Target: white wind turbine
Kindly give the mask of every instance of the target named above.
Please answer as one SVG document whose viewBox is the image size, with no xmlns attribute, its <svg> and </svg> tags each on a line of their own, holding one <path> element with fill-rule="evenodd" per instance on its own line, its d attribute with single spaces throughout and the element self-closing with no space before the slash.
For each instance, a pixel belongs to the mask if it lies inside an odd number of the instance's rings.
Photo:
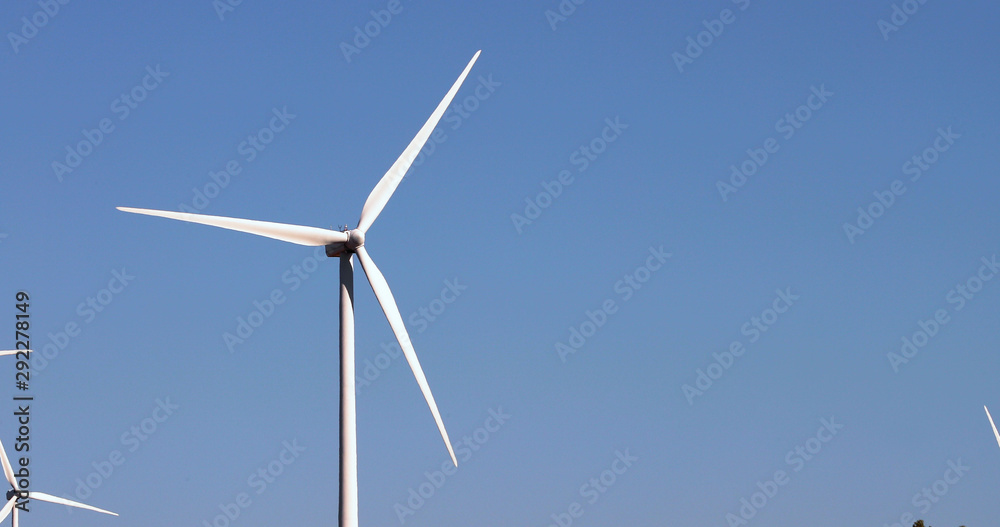
<svg viewBox="0 0 1000 527">
<path fill-rule="evenodd" d="M 122 211 L 149 215 L 214 226 L 263 236 L 307 246 L 325 246 L 328 257 L 340 257 L 340 459 L 340 484 L 339 521 L 341 527 L 356 527 L 358 523 L 355 385 L 354 312 L 353 290 L 354 272 L 352 257 L 356 253 L 369 282 L 424 396 L 453 462 L 457 467 L 457 461 L 438 409 L 410 340 L 394 298 L 384 277 L 365 249 L 365 234 L 385 206 L 446 110 L 479 56 L 477 52 L 420 130 L 374 188 L 365 202 L 357 227 L 343 232 L 312 227 L 196 214 L 118 207 Z"/>
<path fill-rule="evenodd" d="M 994 434 L 999 446 L 1000 444 L 1000 432 L 998 432 L 997 428 L 989 412 L 988 408 L 984 404 L 984 410 L 985 410 L 992 428 Z"/>
<path fill-rule="evenodd" d="M 0 443 L 0 460 L 6 479 L 12 487 L 6 494 L 6 503 L 0 511 L 0 522 L 4 521 L 12 512 L 12 523 L 13 527 L 18 527 L 18 513 L 19 509 L 16 507 L 20 493 L 18 485 L 11 465 L 1 442 Z M 107 514 L 117 516 L 119 514 L 102 509 L 66 499 L 35 491 L 28 491 L 27 498 L 75 507 Z"/>
</svg>

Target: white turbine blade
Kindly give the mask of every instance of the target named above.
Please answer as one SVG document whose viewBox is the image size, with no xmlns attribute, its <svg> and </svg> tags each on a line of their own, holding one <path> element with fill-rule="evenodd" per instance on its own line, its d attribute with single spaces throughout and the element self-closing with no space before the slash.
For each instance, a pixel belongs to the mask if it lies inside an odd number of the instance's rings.
<svg viewBox="0 0 1000 527">
<path fill-rule="evenodd" d="M 13 350 L 0 350 L 0 356 L 3 356 L 14 355 L 21 352 L 28 353 L 29 353 L 33 350 L 25 349 L 17 349 Z"/>
<path fill-rule="evenodd" d="M 426 400 L 453 462 L 457 467 L 457 460 L 443 422 L 431 391 L 411 343 L 401 316 L 393 296 L 384 277 L 368 254 L 363 245 L 357 249 L 358 256 L 369 282 L 382 309 L 386 316 L 407 361 Z"/>
<path fill-rule="evenodd" d="M 442 117 L 480 54 L 480 49 L 474 56 L 426 122 L 406 148 L 371 192 L 365 203 L 357 228 L 365 233 L 381 212 Z"/>
<path fill-rule="evenodd" d="M 29 499 L 33 499 L 80 508 L 93 511 L 111 515 L 118 516 L 117 513 L 112 512 L 88 505 L 63 498 L 39 492 L 31 491 L 28 494 Z"/>
<path fill-rule="evenodd" d="M 19 525 L 19 512 L 18 514 L 19 509 L 15 506 L 12 510 L 12 527 L 18 527 Z M 16 500 L 16 496 L 14 499 Z"/>
<path fill-rule="evenodd" d="M 6 519 L 15 505 L 17 500 L 17 496 L 15 495 L 8 501 L 0 511 L 0 522 Z"/>
<path fill-rule="evenodd" d="M 988 408 L 984 404 L 984 409 L 985 409 L 993 431 L 999 446 L 1000 444 L 1000 432 L 998 432 L 997 428 L 989 412 Z"/>
<path fill-rule="evenodd" d="M 116 207 L 121 211 L 160 217 L 213 226 L 262 236 L 307 246 L 323 246 L 338 242 L 342 243 L 347 241 L 348 237 L 346 233 L 319 228 L 261 221 L 195 214 L 134 208 L 122 207 Z"/>
<path fill-rule="evenodd" d="M 0 442 L 0 463 L 2 463 L 3 471 L 7 480 L 14 490 L 19 489 L 14 474 L 7 455 L 1 441 Z"/>
</svg>

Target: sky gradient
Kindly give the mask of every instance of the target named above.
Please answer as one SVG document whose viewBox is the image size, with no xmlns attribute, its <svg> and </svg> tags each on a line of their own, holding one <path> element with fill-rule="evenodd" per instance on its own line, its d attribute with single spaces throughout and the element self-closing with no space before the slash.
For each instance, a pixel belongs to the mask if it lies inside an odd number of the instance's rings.
<svg viewBox="0 0 1000 527">
<path fill-rule="evenodd" d="M 909 514 L 940 527 L 995 523 L 1000 456 L 982 405 L 1000 408 L 1000 279 L 994 280 L 999 215 L 996 3 L 895 1 L 820 3 L 721 0 L 677 3 L 381 1 L 354 3 L 198 2 L 20 2 L 0 8 L 0 106 L 0 273 L 8 327 L 15 325 L 16 292 L 29 293 L 32 346 L 31 487 L 119 512 L 120 519 L 35 502 L 23 525 L 331 525 L 337 513 L 337 263 L 314 249 L 207 227 L 121 213 L 116 206 L 190 211 L 327 228 L 356 224 L 365 199 L 478 49 L 483 53 L 421 156 L 367 235 L 366 247 L 390 284 L 460 459 L 457 473 L 440 472 L 449 455 L 358 264 L 356 274 L 360 516 L 362 525 L 596 526 L 603 525 L 894 525 Z M 0 437 L 9 453 L 16 438 L 14 361 L 0 371 Z"/>
</svg>

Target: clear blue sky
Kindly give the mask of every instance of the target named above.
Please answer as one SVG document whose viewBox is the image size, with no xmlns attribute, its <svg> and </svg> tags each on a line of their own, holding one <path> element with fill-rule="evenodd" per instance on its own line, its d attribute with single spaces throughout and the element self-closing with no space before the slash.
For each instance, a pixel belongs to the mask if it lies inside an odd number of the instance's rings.
<svg viewBox="0 0 1000 527">
<path fill-rule="evenodd" d="M 326 227 L 356 223 L 364 200 L 478 49 L 484 50 L 433 142 L 367 235 L 367 247 L 390 283 L 453 440 L 469 437 L 457 474 L 435 475 L 448 456 L 404 360 L 379 354 L 393 336 L 360 270 L 356 290 L 359 377 L 379 375 L 358 394 L 361 522 L 366 525 L 548 526 L 649 525 L 727 525 L 767 497 L 748 525 L 890 525 L 909 513 L 939 527 L 994 524 L 1000 455 L 981 406 L 1000 408 L 1000 280 L 980 261 L 1000 254 L 996 3 L 927 1 L 892 30 L 893 2 L 584 2 L 561 20 L 557 0 L 525 3 L 245 2 L 220 16 L 210 0 L 154 3 L 70 2 L 49 18 L 37 2 L 8 3 L 0 12 L 0 106 L 0 272 L 6 324 L 13 326 L 17 291 L 31 294 L 32 345 L 52 357 L 34 364 L 31 446 L 32 487 L 121 512 L 119 519 L 37 503 L 24 525 L 224 525 L 222 507 L 241 512 L 232 525 L 333 524 L 337 507 L 337 264 L 303 247 L 221 230 L 117 212 L 113 207 L 198 208 L 205 213 Z M 0 379 L 0 440 L 12 451 L 14 372 L 12 360 Z M 223 335 L 238 332 L 240 318 L 264 322 L 230 351 Z M 900 347 L 920 331 L 934 333 L 915 354 Z M 263 303 L 276 290 L 281 303 L 272 310 Z M 49 20 L 35 31 L 21 19 Z M 295 440 L 305 451 L 281 452 Z M 732 165 L 753 174 L 733 178 Z M 156 400 L 177 406 L 168 416 Z"/>
</svg>

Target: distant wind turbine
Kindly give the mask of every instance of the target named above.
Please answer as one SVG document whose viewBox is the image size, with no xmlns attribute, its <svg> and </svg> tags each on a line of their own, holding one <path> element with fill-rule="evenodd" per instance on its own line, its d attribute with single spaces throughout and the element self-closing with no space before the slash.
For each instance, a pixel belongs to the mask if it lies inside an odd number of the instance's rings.
<svg viewBox="0 0 1000 527">
<path fill-rule="evenodd" d="M 983 405 L 991 425 L 993 432 L 998 443 L 1000 446 L 1000 432 L 998 432 L 997 428 L 993 420 L 987 407 Z"/>
<path fill-rule="evenodd" d="M 122 211 L 155 216 L 202 224 L 249 233 L 307 246 L 325 246 L 328 257 L 340 256 L 340 350 L 341 356 L 340 379 L 340 527 L 354 527 L 358 526 L 354 326 L 353 255 L 357 255 L 375 295 L 390 325 L 428 405 L 453 462 L 457 467 L 457 460 L 438 409 L 414 350 L 394 298 L 384 277 L 365 249 L 365 235 L 390 198 L 442 117 L 479 56 L 477 52 L 420 130 L 374 188 L 365 202 L 357 227 L 351 230 L 337 231 L 311 227 L 196 214 L 118 207 Z"/>
<path fill-rule="evenodd" d="M 12 512 L 12 523 L 13 527 L 18 527 L 18 513 L 19 509 L 16 506 L 20 493 L 19 488 L 11 465 L 1 442 L 0 443 L 0 460 L 6 479 L 12 487 L 6 494 L 7 502 L 0 511 L 0 522 L 4 521 Z M 112 512 L 77 502 L 43 493 L 30 490 L 27 494 L 27 498 L 75 507 L 111 515 L 118 516 L 117 513 Z"/>
</svg>

